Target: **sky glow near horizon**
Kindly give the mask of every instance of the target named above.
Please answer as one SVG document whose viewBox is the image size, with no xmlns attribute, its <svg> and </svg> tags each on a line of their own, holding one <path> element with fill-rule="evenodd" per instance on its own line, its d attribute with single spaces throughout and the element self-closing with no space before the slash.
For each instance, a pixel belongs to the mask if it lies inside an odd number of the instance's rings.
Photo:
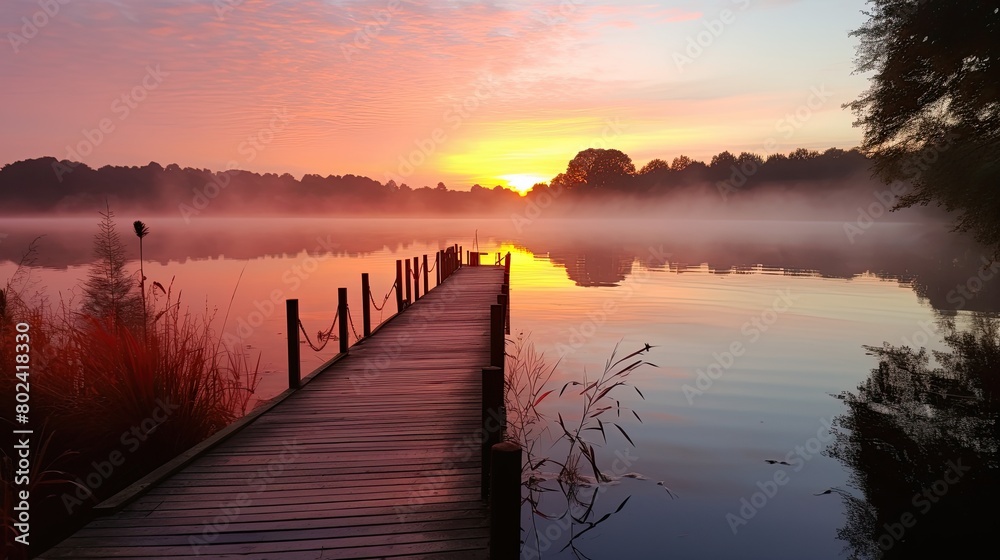
<svg viewBox="0 0 1000 560">
<path fill-rule="evenodd" d="M 852 75 L 856 41 L 847 34 L 865 21 L 863 0 L 739 0 L 594 3 L 586 0 L 555 0 L 546 2 L 187 0 L 6 0 L 0 7 L 2 99 L 0 110 L 7 131 L 0 140 L 0 164 L 44 156 L 78 160 L 92 166 L 166 164 L 222 170 L 230 166 L 257 172 L 367 175 L 378 181 L 466 189 L 474 183 L 525 188 L 533 181 L 551 179 L 581 148 L 617 148 L 630 155 L 638 168 L 654 157 L 669 160 L 682 154 L 706 161 L 719 151 L 768 153 L 857 146 L 862 136 L 843 106 L 867 88 L 866 76 Z"/>
</svg>

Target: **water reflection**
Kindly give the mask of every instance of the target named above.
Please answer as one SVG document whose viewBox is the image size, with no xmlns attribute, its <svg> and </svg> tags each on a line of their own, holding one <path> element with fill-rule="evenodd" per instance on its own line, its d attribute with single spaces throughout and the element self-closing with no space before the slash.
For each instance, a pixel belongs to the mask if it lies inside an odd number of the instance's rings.
<svg viewBox="0 0 1000 560">
<path fill-rule="evenodd" d="M 673 273 L 703 268 L 720 275 L 762 271 L 785 275 L 817 275 L 830 278 L 852 278 L 867 273 L 911 287 L 936 310 L 1000 311 L 1000 289 L 993 280 L 1000 275 L 1000 263 L 988 264 L 990 252 L 937 223 L 890 223 L 874 225 L 861 236 L 847 239 L 841 223 L 823 222 L 595 220 L 548 220 L 523 228 L 504 220 L 338 219 L 232 218 L 207 221 L 149 220 L 161 234 L 146 240 L 146 261 L 164 264 L 221 257 L 239 260 L 302 254 L 367 255 L 386 249 L 401 250 L 413 245 L 435 245 L 467 236 L 464 249 L 471 249 L 477 240 L 484 244 L 510 241 L 536 255 L 543 255 L 562 268 L 576 285 L 584 287 L 618 286 L 631 275 L 636 263 L 657 271 L 665 266 Z M 87 264 L 92 258 L 92 239 L 96 221 L 83 219 L 5 220 L 2 230 L 7 236 L 0 245 L 0 261 L 16 262 L 32 239 L 45 233 L 39 245 L 39 266 L 60 269 Z"/>
<path fill-rule="evenodd" d="M 1000 318 L 974 313 L 965 328 L 956 325 L 955 319 L 942 315 L 936 327 L 943 334 L 950 351 L 928 354 L 927 350 L 892 346 L 866 347 L 878 360 L 878 365 L 856 391 L 841 394 L 849 410 L 836 421 L 844 429 L 830 449 L 829 453 L 852 471 L 851 485 L 861 496 L 844 491 L 839 492 L 846 506 L 845 524 L 838 532 L 851 558 L 965 557 L 964 551 L 972 552 L 993 537 L 1000 524 L 992 507 L 1000 496 L 997 482 L 1000 454 L 1000 374 Z"/>
</svg>

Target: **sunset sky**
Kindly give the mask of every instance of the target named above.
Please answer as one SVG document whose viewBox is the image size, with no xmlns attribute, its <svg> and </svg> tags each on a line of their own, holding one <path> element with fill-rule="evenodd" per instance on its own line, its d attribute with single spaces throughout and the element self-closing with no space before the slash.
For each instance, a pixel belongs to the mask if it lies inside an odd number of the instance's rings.
<svg viewBox="0 0 1000 560">
<path fill-rule="evenodd" d="M 42 156 L 81 160 L 91 166 L 158 163 L 223 170 L 227 165 L 258 172 L 366 175 L 382 182 L 392 179 L 416 187 L 444 182 L 451 189 L 467 189 L 471 184 L 524 186 L 553 177 L 581 148 L 617 148 L 630 155 L 638 167 L 656 156 L 668 160 L 682 153 L 703 160 L 720 151 L 787 152 L 795 148 L 849 148 L 861 143 L 850 112 L 840 107 L 866 88 L 866 76 L 852 75 L 856 41 L 847 34 L 865 21 L 863 0 L 740 0 L 595 3 L 587 0 L 537 2 L 246 0 L 4 0 L 0 5 L 0 26 L 6 38 L 0 56 L 2 134 L 0 164 Z"/>
</svg>

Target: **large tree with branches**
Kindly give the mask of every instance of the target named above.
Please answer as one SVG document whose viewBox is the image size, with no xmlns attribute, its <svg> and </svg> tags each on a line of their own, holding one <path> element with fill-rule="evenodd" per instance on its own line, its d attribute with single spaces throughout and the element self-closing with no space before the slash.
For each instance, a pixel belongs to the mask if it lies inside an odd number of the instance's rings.
<svg viewBox="0 0 1000 560">
<path fill-rule="evenodd" d="M 1000 172 L 1000 10 L 995 3 L 961 0 L 869 0 L 868 21 L 851 35 L 860 38 L 855 68 L 861 73 L 873 73 L 870 86 L 858 99 L 847 105 L 857 116 L 856 126 L 864 128 L 863 150 L 876 161 L 876 171 L 885 182 L 903 181 L 913 187 L 899 200 L 898 207 L 935 203 L 957 213 L 957 229 L 973 233 L 978 240 L 1000 250 L 1000 198 L 997 191 Z"/>
</svg>

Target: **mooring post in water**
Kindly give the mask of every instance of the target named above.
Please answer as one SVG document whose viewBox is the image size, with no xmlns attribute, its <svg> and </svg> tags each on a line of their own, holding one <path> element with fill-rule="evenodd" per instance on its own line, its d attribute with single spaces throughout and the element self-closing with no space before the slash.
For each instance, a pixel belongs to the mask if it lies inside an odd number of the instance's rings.
<svg viewBox="0 0 1000 560">
<path fill-rule="evenodd" d="M 419 258 L 415 256 L 413 259 L 414 288 L 414 302 L 420 298 L 420 267 Z"/>
<path fill-rule="evenodd" d="M 407 305 L 412 304 L 411 293 L 411 280 L 412 278 L 411 263 L 408 257 L 407 259 L 404 259 L 405 263 L 405 297 Z"/>
<path fill-rule="evenodd" d="M 502 441 L 503 418 L 502 414 L 504 383 L 503 370 L 498 367 L 482 367 L 482 424 L 484 439 L 481 451 L 481 498 L 485 500 L 488 496 L 490 476 L 490 454 L 492 446 Z"/>
<path fill-rule="evenodd" d="M 349 312 L 347 300 L 347 288 L 338 288 L 338 310 L 340 315 L 338 319 L 339 323 L 340 353 L 348 353 L 348 330 Z"/>
<path fill-rule="evenodd" d="M 296 299 L 286 299 L 286 324 L 288 359 L 288 380 L 290 389 L 296 389 L 300 387 L 300 382 L 301 368 L 300 361 L 298 300 Z"/>
<path fill-rule="evenodd" d="M 362 273 L 362 288 L 363 310 L 363 336 L 368 338 L 371 334 L 371 312 L 370 305 L 372 297 L 371 296 L 369 274 L 367 273 Z"/>
<path fill-rule="evenodd" d="M 493 446 L 491 450 L 490 511 L 490 549 L 489 558 L 493 560 L 517 560 L 520 556 L 520 517 L 521 495 L 522 451 L 520 446 L 512 442 L 502 442 Z"/>
<path fill-rule="evenodd" d="M 402 286 L 403 280 L 403 276 L 402 261 L 398 259 L 396 261 L 396 275 L 395 288 L 397 307 L 397 313 L 402 312 L 404 306 L 403 303 L 403 290 Z"/>
<path fill-rule="evenodd" d="M 429 279 L 428 258 L 425 253 L 422 257 L 423 274 L 424 290 L 425 294 L 430 291 Z"/>
</svg>

